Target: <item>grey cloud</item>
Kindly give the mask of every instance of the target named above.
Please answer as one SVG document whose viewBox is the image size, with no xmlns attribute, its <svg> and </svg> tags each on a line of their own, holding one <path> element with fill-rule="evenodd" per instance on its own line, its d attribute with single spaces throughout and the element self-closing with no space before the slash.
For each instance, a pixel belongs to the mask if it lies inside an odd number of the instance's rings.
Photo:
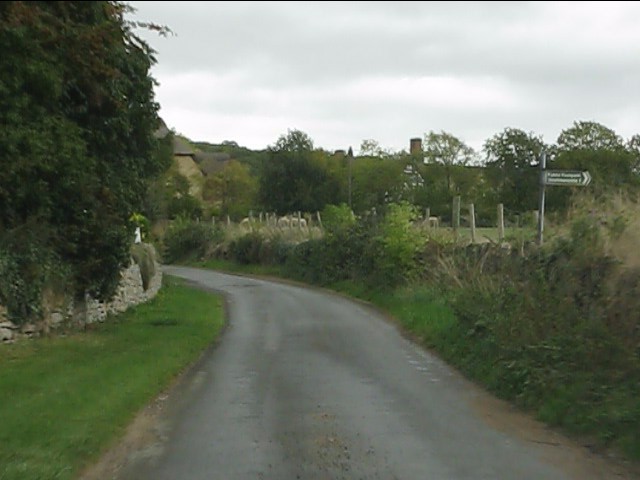
<svg viewBox="0 0 640 480">
<path fill-rule="evenodd" d="M 166 24 L 176 31 L 177 37 L 165 39 L 141 33 L 159 52 L 154 74 L 160 82 L 159 96 L 163 103 L 181 104 L 184 109 L 248 119 L 253 115 L 279 115 L 290 119 L 291 127 L 303 119 L 311 125 L 326 126 L 327 142 L 342 143 L 338 135 L 377 139 L 404 148 L 404 138 L 433 129 L 445 129 L 466 138 L 486 137 L 509 125 L 539 132 L 550 142 L 574 120 L 587 116 L 616 128 L 616 122 L 629 128 L 632 108 L 640 109 L 635 87 L 640 79 L 640 34 L 635 31 L 640 18 L 639 4 L 456 2 L 268 2 L 133 2 L 142 19 Z M 432 77 L 449 77 L 463 80 L 462 87 L 491 78 L 518 98 L 516 110 L 490 107 L 462 112 L 456 107 L 434 106 L 427 111 L 390 91 L 377 98 L 343 95 L 345 87 L 372 78 L 422 79 Z M 208 72 L 213 79 L 237 75 L 237 84 L 226 83 L 219 95 L 203 95 L 203 91 L 186 91 L 165 96 L 162 89 L 171 77 L 195 71 Z"/>
</svg>

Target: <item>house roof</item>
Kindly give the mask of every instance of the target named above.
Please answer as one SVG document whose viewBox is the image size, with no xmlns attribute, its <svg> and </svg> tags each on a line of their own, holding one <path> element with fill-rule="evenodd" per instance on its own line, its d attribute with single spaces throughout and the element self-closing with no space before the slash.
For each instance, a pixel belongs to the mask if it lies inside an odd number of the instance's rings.
<svg viewBox="0 0 640 480">
<path fill-rule="evenodd" d="M 223 152 L 196 152 L 194 158 L 196 162 L 201 163 L 206 160 L 214 160 L 218 162 L 225 162 L 231 159 L 231 155 L 227 153 Z"/>
<path fill-rule="evenodd" d="M 210 175 L 215 173 L 223 169 L 227 164 L 229 160 L 220 161 L 212 157 L 206 159 L 199 163 L 200 168 L 205 175 Z"/>
<path fill-rule="evenodd" d="M 190 156 L 194 157 L 195 153 L 191 146 L 190 146 L 188 142 L 177 136 L 174 136 L 173 141 L 173 154 L 177 156 Z"/>
</svg>

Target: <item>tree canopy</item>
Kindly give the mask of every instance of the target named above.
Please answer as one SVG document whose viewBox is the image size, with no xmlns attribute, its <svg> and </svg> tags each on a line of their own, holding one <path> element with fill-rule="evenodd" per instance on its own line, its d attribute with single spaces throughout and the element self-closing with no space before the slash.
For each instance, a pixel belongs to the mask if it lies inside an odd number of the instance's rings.
<svg viewBox="0 0 640 480">
<path fill-rule="evenodd" d="M 65 1 L 61 2 L 2 2 L 0 8 L 0 124 L 0 242 L 27 225 L 35 225 L 49 237 L 46 245 L 52 256 L 68 266 L 75 293 L 89 292 L 106 299 L 116 290 L 120 269 L 128 263 L 133 227 L 129 220 L 132 214 L 141 209 L 147 180 L 167 167 L 168 157 L 157 154 L 159 141 L 152 135 L 159 125 L 150 69 L 155 60 L 150 47 L 136 35 L 123 17 L 129 8 L 123 3 L 107 1 L 82 2 Z"/>
<path fill-rule="evenodd" d="M 538 165 L 540 156 L 546 146 L 540 137 L 516 128 L 506 128 L 486 141 L 483 149 L 486 156 L 485 165 L 487 169 L 487 176 L 501 202 L 507 205 L 514 211 L 522 212 L 536 208 L 538 184 L 538 170 L 532 167 Z"/>
</svg>

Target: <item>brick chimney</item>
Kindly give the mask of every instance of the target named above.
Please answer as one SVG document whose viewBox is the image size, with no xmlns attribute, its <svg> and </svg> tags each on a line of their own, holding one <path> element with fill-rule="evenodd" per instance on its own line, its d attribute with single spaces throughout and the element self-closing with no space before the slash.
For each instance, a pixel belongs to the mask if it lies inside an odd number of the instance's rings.
<svg viewBox="0 0 640 480">
<path fill-rule="evenodd" d="M 422 149 L 422 139 L 420 138 L 411 138 L 410 141 L 410 154 L 413 155 L 419 155 L 421 156 L 423 152 Z"/>
</svg>

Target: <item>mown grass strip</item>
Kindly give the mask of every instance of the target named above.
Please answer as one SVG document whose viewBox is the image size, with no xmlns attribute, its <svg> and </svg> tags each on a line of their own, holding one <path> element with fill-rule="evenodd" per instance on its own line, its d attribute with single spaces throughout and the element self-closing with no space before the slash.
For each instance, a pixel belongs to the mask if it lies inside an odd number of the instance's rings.
<svg viewBox="0 0 640 480">
<path fill-rule="evenodd" d="M 88 462 L 97 458 L 102 451 L 119 436 L 136 413 L 160 392 L 218 336 L 223 324 L 222 300 L 217 296 L 189 288 L 170 278 L 165 278 L 165 286 L 155 299 L 116 317 L 88 332 L 72 334 L 66 337 L 43 338 L 0 347 L 0 480 L 73 479 Z"/>
</svg>

